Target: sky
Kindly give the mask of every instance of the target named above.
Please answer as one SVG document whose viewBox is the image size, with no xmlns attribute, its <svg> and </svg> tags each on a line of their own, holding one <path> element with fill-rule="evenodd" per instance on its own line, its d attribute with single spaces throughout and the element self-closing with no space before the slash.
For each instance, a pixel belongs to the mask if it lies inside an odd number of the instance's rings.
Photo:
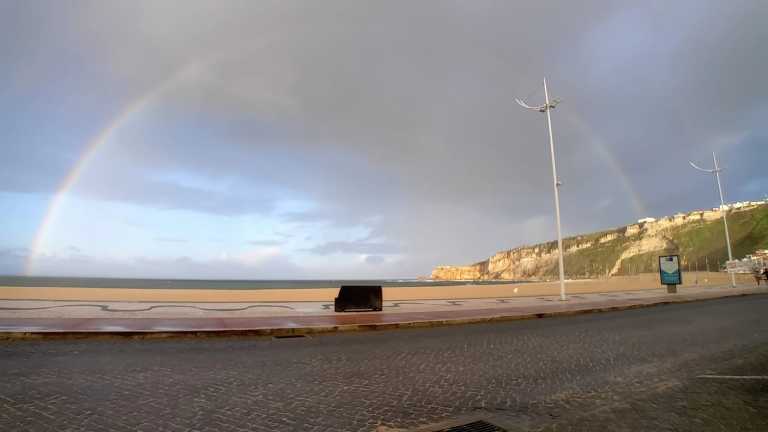
<svg viewBox="0 0 768 432">
<path fill-rule="evenodd" d="M 0 275 L 255 279 L 400 278 L 428 275 L 435 265 L 472 263 L 505 249 L 555 239 L 551 168 L 545 115 L 518 107 L 516 96 L 534 105 L 544 103 L 542 80 L 546 76 L 551 96 L 563 100 L 552 113 L 559 178 L 564 236 L 623 226 L 639 219 L 716 206 L 719 198 L 711 177 L 690 168 L 688 160 L 707 167 L 715 150 L 721 162 L 727 202 L 762 199 L 768 191 L 768 54 L 768 3 L 761 1 L 336 1 L 24 1 L 6 0 L 0 8 Z"/>
</svg>

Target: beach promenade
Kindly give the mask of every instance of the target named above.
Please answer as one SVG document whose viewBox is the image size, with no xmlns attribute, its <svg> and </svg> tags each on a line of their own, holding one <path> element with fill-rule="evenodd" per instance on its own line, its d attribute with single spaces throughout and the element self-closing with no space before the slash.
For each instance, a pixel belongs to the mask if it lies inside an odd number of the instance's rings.
<svg viewBox="0 0 768 432">
<path fill-rule="evenodd" d="M 62 335 L 81 336 L 104 334 L 147 336 L 238 334 L 273 336 L 307 334 L 323 332 L 405 328 L 538 318 L 634 308 L 665 304 L 765 293 L 767 288 L 744 283 L 733 289 L 724 284 L 683 286 L 677 294 L 668 294 L 665 289 L 654 285 L 645 277 L 628 280 L 615 280 L 609 285 L 602 281 L 569 282 L 569 301 L 558 301 L 555 283 L 434 287 L 385 288 L 383 312 L 333 312 L 333 298 L 337 289 L 231 291 L 213 290 L 147 290 L 125 289 L 0 287 L 0 337 L 28 337 Z"/>
</svg>

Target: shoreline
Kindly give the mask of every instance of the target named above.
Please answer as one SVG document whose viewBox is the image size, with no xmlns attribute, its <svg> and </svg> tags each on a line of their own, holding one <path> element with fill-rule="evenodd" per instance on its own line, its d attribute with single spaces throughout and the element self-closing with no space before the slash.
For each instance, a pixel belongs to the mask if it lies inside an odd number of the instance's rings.
<svg viewBox="0 0 768 432">
<path fill-rule="evenodd" d="M 0 287 L 57 288 L 93 288 L 174 289 L 250 290 L 265 289 L 307 289 L 337 287 L 342 284 L 349 285 L 361 285 L 378 284 L 388 287 L 413 287 L 446 286 L 512 284 L 532 282 L 527 280 L 483 280 L 477 281 L 467 280 L 369 279 L 289 279 L 265 280 L 193 279 L 124 278 L 76 277 L 32 276 L 0 276 Z"/>
<path fill-rule="evenodd" d="M 34 287 L 0 286 L 0 300 L 29 300 L 175 302 L 333 302 L 339 287 L 305 288 L 249 289 L 112 288 L 54 287 Z M 477 284 L 416 286 L 383 286 L 384 300 L 400 300 L 409 301 L 418 300 L 504 298 L 550 296 L 559 295 L 559 281 L 547 282 L 531 282 L 495 284 Z M 579 279 L 566 281 L 567 295 L 657 289 L 662 288 L 656 273 L 649 273 L 635 276 L 620 276 L 603 279 Z M 681 287 L 720 285 L 727 283 L 728 277 L 725 273 L 692 272 L 684 274 L 684 283 Z M 738 275 L 739 283 L 755 283 L 751 275 Z"/>
</svg>

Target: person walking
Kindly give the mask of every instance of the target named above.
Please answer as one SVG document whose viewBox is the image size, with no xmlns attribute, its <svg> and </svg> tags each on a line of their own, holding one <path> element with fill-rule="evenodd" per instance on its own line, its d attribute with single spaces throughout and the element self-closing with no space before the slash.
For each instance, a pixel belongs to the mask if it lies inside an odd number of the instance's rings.
<svg viewBox="0 0 768 432">
<path fill-rule="evenodd" d="M 763 270 L 762 272 L 759 268 L 755 268 L 753 271 L 753 275 L 757 284 L 757 286 L 760 286 L 760 282 L 763 276 Z"/>
<path fill-rule="evenodd" d="M 766 281 L 766 285 L 768 285 L 768 267 L 764 267 L 763 269 L 762 276 Z"/>
</svg>

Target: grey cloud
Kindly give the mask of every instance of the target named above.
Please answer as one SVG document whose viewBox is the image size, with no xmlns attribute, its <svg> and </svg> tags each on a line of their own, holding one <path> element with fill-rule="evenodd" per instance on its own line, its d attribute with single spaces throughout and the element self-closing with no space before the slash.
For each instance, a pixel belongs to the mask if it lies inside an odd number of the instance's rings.
<svg viewBox="0 0 768 432">
<path fill-rule="evenodd" d="M 402 250 L 393 244 L 381 242 L 367 241 L 330 241 L 305 250 L 309 252 L 322 255 L 326 255 L 338 253 L 343 254 L 395 254 Z"/>
<path fill-rule="evenodd" d="M 275 240 L 271 240 L 265 239 L 267 240 L 261 240 L 249 241 L 248 244 L 256 246 L 275 246 L 280 245 L 283 243 L 281 241 Z"/>
<path fill-rule="evenodd" d="M 76 192 L 86 197 L 107 200 L 137 203 L 153 207 L 167 209 L 185 209 L 220 215 L 232 215 L 252 213 L 269 213 L 274 207 L 275 199 L 255 191 L 244 193 L 234 190 L 213 190 L 182 184 L 169 180 L 158 180 L 146 176 L 146 169 L 139 171 L 122 167 L 115 167 L 110 163 L 106 162 L 100 166 L 96 165 L 92 170 L 81 177 L 80 185 Z M 209 179 L 216 180 L 215 176 Z"/>
<path fill-rule="evenodd" d="M 280 278 L 297 279 L 311 277 L 304 270 L 297 266 L 288 257 L 276 256 L 257 263 L 251 264 L 233 260 L 201 260 L 188 257 L 160 258 L 138 257 L 134 259 L 112 260 L 99 257 L 77 256 L 47 256 L 39 258 L 36 263 L 42 274 L 62 276 L 136 277 L 141 278 L 177 278 L 182 274 L 185 278 L 200 279 L 275 279 Z M 0 252 L 0 270 L 4 268 L 5 260 Z"/>
<path fill-rule="evenodd" d="M 29 250 L 22 248 L 4 248 L 0 250 L 0 275 L 11 275 L 20 274 L 24 268 L 26 260 L 29 254 Z"/>
<path fill-rule="evenodd" d="M 382 256 L 378 255 L 369 255 L 365 257 L 365 262 L 368 264 L 375 265 L 379 265 L 385 262 L 386 258 Z"/>
</svg>

